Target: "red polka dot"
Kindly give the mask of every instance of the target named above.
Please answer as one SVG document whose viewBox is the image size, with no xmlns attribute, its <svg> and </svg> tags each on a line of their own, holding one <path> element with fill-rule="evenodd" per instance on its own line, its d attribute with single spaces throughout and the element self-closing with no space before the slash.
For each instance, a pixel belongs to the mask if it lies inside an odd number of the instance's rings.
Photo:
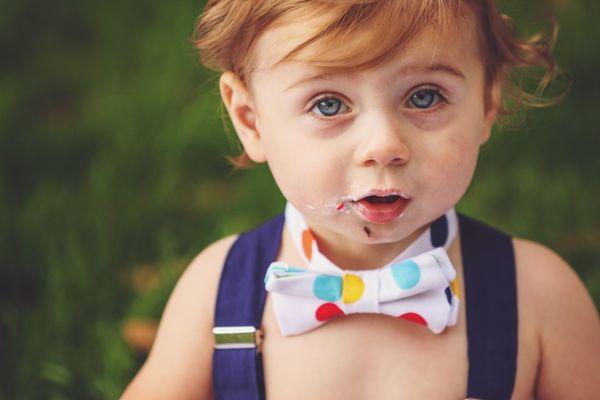
<svg viewBox="0 0 600 400">
<path fill-rule="evenodd" d="M 312 244 L 314 240 L 314 238 L 312 234 L 309 230 L 304 230 L 302 233 L 302 243 L 304 252 L 309 261 L 312 257 Z"/>
<path fill-rule="evenodd" d="M 344 313 L 338 306 L 333 303 L 325 303 L 320 306 L 316 311 L 315 316 L 318 321 L 324 321 L 336 316 L 344 315 Z"/>
<path fill-rule="evenodd" d="M 399 317 L 412 322 L 427 326 L 427 323 L 425 319 L 417 313 L 410 312 L 400 315 Z"/>
</svg>

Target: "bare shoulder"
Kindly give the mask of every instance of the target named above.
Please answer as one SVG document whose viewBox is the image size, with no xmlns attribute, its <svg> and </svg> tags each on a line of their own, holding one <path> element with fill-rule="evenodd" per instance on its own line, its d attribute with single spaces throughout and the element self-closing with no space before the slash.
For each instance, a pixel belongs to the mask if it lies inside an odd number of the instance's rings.
<svg viewBox="0 0 600 400">
<path fill-rule="evenodd" d="M 132 381 L 123 395 L 121 399 L 157 399 L 167 398 L 190 399 L 207 399 L 212 397 L 211 371 L 213 346 L 212 328 L 214 320 L 214 310 L 219 281 L 224 261 L 237 235 L 232 235 L 219 240 L 207 247 L 195 257 L 180 278 L 165 308 L 154 344 L 146 362 Z"/>
<path fill-rule="evenodd" d="M 542 320 L 547 322 L 556 320 L 555 316 L 556 312 L 569 307 L 575 307 L 574 311 L 595 313 L 595 306 L 583 282 L 571 266 L 558 254 L 547 246 L 530 240 L 515 237 L 513 240 L 519 283 L 522 289 L 518 292 L 524 294 L 530 302 L 529 306 L 536 307 L 536 311 Z"/>
<path fill-rule="evenodd" d="M 600 357 L 600 322 L 596 308 L 591 297 L 584 284 L 572 267 L 553 250 L 541 244 L 525 239 L 513 238 L 517 270 L 518 293 L 520 308 L 524 308 L 524 314 L 534 319 L 537 326 L 541 355 L 535 392 L 535 397 L 541 399 L 593 399 L 600 391 L 600 373 L 597 367 L 597 361 Z"/>
</svg>

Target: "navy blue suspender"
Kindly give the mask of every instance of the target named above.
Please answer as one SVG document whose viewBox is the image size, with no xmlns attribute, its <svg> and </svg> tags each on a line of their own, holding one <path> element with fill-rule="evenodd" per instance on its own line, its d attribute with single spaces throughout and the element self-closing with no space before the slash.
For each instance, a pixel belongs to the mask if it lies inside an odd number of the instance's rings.
<svg viewBox="0 0 600 400">
<path fill-rule="evenodd" d="M 464 281 L 465 286 L 469 368 L 467 397 L 474 397 L 489 400 L 499 400 L 510 399 L 513 391 L 516 371 L 518 322 L 516 290 L 516 274 L 512 238 L 488 226 L 463 215 L 459 215 Z"/>
<path fill-rule="evenodd" d="M 241 234 L 234 243 L 229 251 L 221 276 L 215 311 L 215 348 L 213 356 L 213 382 L 216 399 L 239 400 L 263 400 L 265 396 L 262 357 L 257 345 L 260 338 L 260 328 L 266 296 L 263 279 L 270 262 L 276 259 L 281 239 L 284 217 L 282 213 L 255 229 Z"/>
</svg>

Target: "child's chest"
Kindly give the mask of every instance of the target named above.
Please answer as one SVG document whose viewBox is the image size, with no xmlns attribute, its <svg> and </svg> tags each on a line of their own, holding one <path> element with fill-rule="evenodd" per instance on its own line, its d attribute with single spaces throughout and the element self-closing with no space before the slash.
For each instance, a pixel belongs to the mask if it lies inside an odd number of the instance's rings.
<svg viewBox="0 0 600 400">
<path fill-rule="evenodd" d="M 467 348 L 462 326 L 458 325 L 439 335 L 434 335 L 422 326 L 406 321 L 375 314 L 356 314 L 333 319 L 315 330 L 296 336 L 280 337 L 270 302 L 271 298 L 267 296 L 263 325 L 264 336 L 263 347 L 263 361 L 267 399 L 283 400 L 288 399 L 415 399 L 419 398 L 452 399 L 464 399 L 467 379 Z"/>
<path fill-rule="evenodd" d="M 465 399 L 468 369 L 467 348 L 464 306 L 460 308 L 458 324 L 437 335 L 421 325 L 380 314 L 353 314 L 334 318 L 316 329 L 299 335 L 284 337 L 280 335 L 272 304 L 273 297 L 268 292 L 261 326 L 264 334 L 262 346 L 264 375 L 267 399 L 285 400 L 300 399 L 345 399 L 415 399 L 419 398 L 444 399 Z M 287 262 L 291 265 L 302 265 L 302 261 L 284 234 L 279 259 Z"/>
<path fill-rule="evenodd" d="M 469 365 L 466 320 L 466 302 L 460 241 L 456 241 L 449 249 L 448 254 L 456 268 L 459 281 L 461 303 L 457 325 L 449 327 L 437 336 L 421 325 L 384 315 L 376 314 L 354 314 L 334 318 L 314 330 L 298 335 L 285 337 L 281 336 L 273 310 L 271 294 L 267 293 L 262 323 L 264 336 L 262 346 L 264 375 L 267 400 L 320 399 L 334 400 L 363 399 L 465 399 L 467 390 Z M 531 325 L 526 322 L 531 320 L 528 309 L 519 301 L 519 317 L 517 371 L 513 399 L 525 400 L 532 398 L 539 357 L 537 342 Z M 278 259 L 293 265 L 302 265 L 299 257 L 284 235 Z"/>
</svg>

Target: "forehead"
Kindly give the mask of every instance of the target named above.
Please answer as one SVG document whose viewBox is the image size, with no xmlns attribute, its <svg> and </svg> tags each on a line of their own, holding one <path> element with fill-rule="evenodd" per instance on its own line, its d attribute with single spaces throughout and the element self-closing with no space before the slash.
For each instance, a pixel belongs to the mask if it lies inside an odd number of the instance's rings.
<svg viewBox="0 0 600 400">
<path fill-rule="evenodd" d="M 368 38 L 361 37 L 360 32 L 338 43 L 334 43 L 325 49 L 312 44 L 300 51 L 292 60 L 280 62 L 286 55 L 321 29 L 329 20 L 326 15 L 321 18 L 317 17 L 299 22 L 272 25 L 259 36 L 252 53 L 253 77 L 273 73 L 284 75 L 292 75 L 303 72 L 307 75 L 318 73 L 327 72 L 327 68 L 318 67 L 319 52 L 325 50 L 329 59 L 335 58 L 335 54 L 351 54 L 359 59 L 364 52 L 364 49 L 369 47 Z M 480 60 L 479 41 L 476 21 L 473 13 L 470 9 L 464 11 L 462 16 L 452 22 L 445 28 L 433 23 L 425 26 L 401 48 L 389 49 L 397 54 L 393 55 L 393 60 L 397 62 L 406 61 L 407 65 L 451 63 L 464 65 Z M 386 29 L 380 26 L 367 29 Z"/>
</svg>

